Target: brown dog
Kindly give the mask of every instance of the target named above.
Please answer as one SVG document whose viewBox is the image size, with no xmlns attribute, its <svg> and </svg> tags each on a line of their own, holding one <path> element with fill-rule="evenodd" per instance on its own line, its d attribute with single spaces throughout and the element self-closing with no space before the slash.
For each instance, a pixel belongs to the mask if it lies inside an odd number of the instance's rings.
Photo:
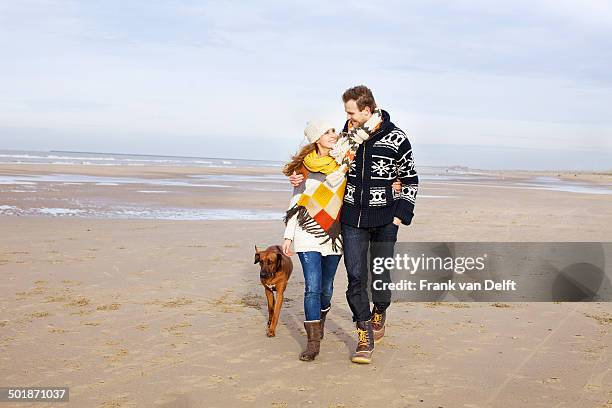
<svg viewBox="0 0 612 408">
<path fill-rule="evenodd" d="M 265 294 L 267 299 L 269 316 L 267 326 L 267 337 L 275 337 L 275 331 L 278 321 L 283 300 L 283 294 L 291 274 L 293 267 L 291 259 L 282 253 L 282 248 L 277 245 L 271 246 L 264 250 L 259 250 L 255 244 L 255 264 L 260 263 L 260 280 L 265 289 Z M 275 299 L 273 291 L 278 292 Z"/>
</svg>

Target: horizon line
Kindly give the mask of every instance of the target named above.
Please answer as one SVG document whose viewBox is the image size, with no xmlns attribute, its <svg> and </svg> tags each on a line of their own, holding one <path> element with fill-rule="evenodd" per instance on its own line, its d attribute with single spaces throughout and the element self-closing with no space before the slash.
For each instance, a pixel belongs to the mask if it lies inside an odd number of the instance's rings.
<svg viewBox="0 0 612 408">
<path fill-rule="evenodd" d="M 126 156 L 155 157 L 181 158 L 196 159 L 236 160 L 263 162 L 274 162 L 282 164 L 286 161 L 278 160 L 272 160 L 244 158 L 192 156 L 168 155 L 153 154 L 133 153 L 98 152 L 92 151 L 52 150 L 27 150 L 5 149 L 0 149 L 0 151 L 51 153 L 68 153 L 91 154 Z M 577 173 L 582 172 L 594 174 L 600 174 L 607 175 L 612 174 L 612 168 L 598 170 L 592 169 L 564 169 L 560 168 L 550 169 L 541 169 L 509 168 L 499 169 L 476 167 L 471 167 L 466 165 L 456 164 L 451 165 L 449 164 L 440 165 L 432 164 L 424 164 L 419 167 L 439 167 L 447 169 L 451 169 L 458 168 L 466 170 L 491 171 L 509 171 L 554 172 L 572 172 Z M 43 163 L 24 163 L 27 164 L 45 164 Z"/>
</svg>

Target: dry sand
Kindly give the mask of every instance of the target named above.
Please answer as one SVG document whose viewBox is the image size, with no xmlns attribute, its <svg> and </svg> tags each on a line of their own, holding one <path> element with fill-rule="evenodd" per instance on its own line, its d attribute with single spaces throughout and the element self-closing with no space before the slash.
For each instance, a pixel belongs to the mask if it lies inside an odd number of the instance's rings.
<svg viewBox="0 0 612 408">
<path fill-rule="evenodd" d="M 304 343 L 301 269 L 297 258 L 275 339 L 265 337 L 265 301 L 252 248 L 281 242 L 282 221 L 166 221 L 0 216 L 0 386 L 70 386 L 70 403 L 1 404 L 2 406 L 149 407 L 367 407 L 375 405 L 398 407 L 612 407 L 612 303 L 397 303 L 389 308 L 387 334 L 374 353 L 374 364 L 363 366 L 350 363 L 349 356 L 357 341 L 345 299 L 346 271 L 341 264 L 335 280 L 335 292 L 320 356 L 311 364 L 297 360 Z M 449 183 L 423 183 L 419 195 L 447 195 L 453 198 L 419 198 L 414 224 L 400 227 L 399 241 L 612 241 L 612 196 L 493 187 L 488 182 L 478 186 Z M 181 189 L 169 196 L 145 198 L 162 204 L 285 210 L 289 192 L 244 193 L 238 189 Z M 66 173 L 148 177 L 178 177 L 185 174 L 219 174 L 217 169 L 97 167 L 93 166 L 1 166 L 0 175 Z M 40 200 L 52 202 L 63 197 L 100 197 L 99 189 L 73 185 L 37 191 Z M 138 199 L 133 186 L 107 186 L 104 196 Z M 29 205 L 23 193 L 2 193 L 0 204 Z M 270 169 L 242 169 L 241 174 L 259 174 Z"/>
</svg>

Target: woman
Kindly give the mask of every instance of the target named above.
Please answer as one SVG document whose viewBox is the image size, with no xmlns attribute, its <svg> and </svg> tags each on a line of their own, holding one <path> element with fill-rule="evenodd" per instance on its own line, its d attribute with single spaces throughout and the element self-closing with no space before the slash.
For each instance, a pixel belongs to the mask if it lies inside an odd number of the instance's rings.
<svg viewBox="0 0 612 408">
<path fill-rule="evenodd" d="M 305 318 L 304 325 L 308 340 L 306 349 L 300 354 L 300 360 L 311 361 L 318 355 L 326 317 L 331 305 L 334 278 L 342 253 L 339 217 L 346 184 L 345 178 L 336 185 L 329 185 L 327 175 L 335 172 L 341 166 L 329 154 L 338 138 L 332 125 L 322 120 L 309 122 L 304 132 L 309 143 L 300 150 L 282 170 L 287 177 L 298 172 L 304 174 L 305 182 L 296 187 L 285 217 L 286 228 L 284 235 L 283 252 L 288 256 L 292 256 L 291 247 L 292 242 L 302 265 L 305 282 L 304 304 Z M 393 186 L 398 192 L 402 185 L 397 181 Z"/>
</svg>

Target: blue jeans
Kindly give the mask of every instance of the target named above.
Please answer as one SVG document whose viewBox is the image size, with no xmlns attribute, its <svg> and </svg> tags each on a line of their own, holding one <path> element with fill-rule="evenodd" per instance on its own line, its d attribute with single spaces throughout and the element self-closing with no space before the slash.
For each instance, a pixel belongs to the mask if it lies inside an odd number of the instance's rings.
<svg viewBox="0 0 612 408">
<path fill-rule="evenodd" d="M 370 303 L 368 293 L 368 279 L 371 273 L 371 259 L 368 261 L 368 250 L 372 251 L 372 257 L 393 257 L 395 244 L 399 227 L 392 223 L 376 227 L 359 228 L 343 223 L 342 228 L 344 255 L 344 261 L 347 271 L 348 283 L 346 297 L 353 315 L 353 321 L 365 321 L 371 319 Z M 378 290 L 373 303 L 378 312 L 384 312 L 390 304 L 391 298 L 391 290 Z M 385 268 L 384 272 L 377 276 L 383 283 L 391 283 L 390 271 Z"/>
<path fill-rule="evenodd" d="M 320 252 L 310 251 L 306 252 L 297 252 L 302 266 L 305 282 L 304 304 L 305 316 L 305 321 L 320 320 L 321 310 L 325 310 L 330 307 L 333 290 L 333 283 L 335 275 L 341 256 L 342 255 L 332 255 L 322 256 Z"/>
</svg>

